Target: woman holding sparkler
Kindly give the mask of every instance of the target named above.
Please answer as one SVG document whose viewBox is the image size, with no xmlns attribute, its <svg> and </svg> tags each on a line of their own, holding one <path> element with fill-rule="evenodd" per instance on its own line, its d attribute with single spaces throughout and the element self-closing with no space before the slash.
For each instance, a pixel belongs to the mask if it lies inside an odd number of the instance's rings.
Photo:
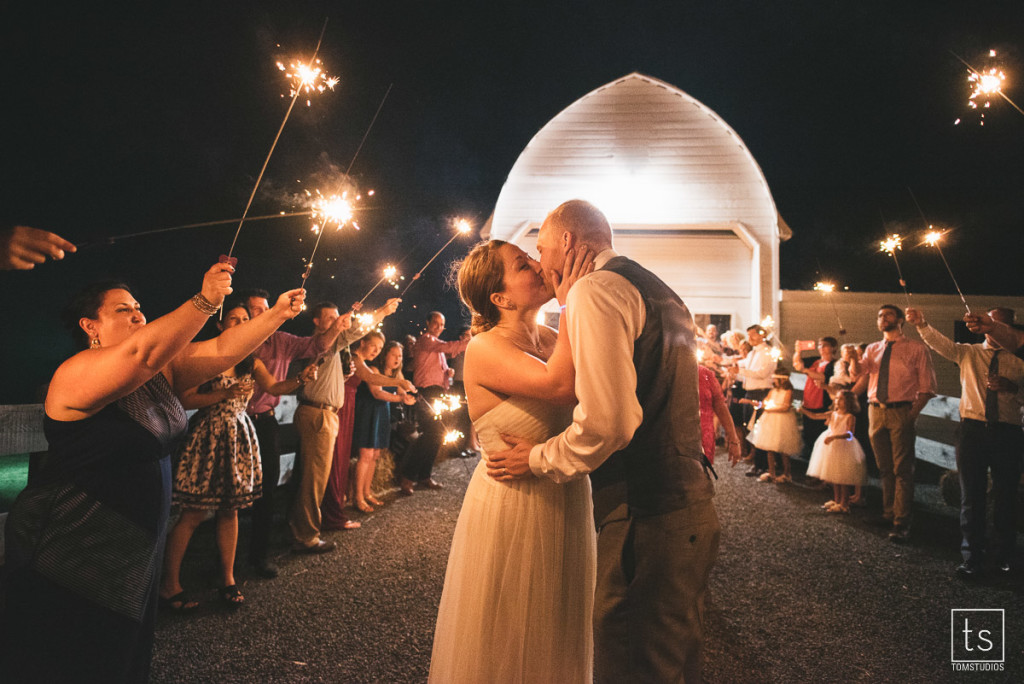
<svg viewBox="0 0 1024 684">
<path fill-rule="evenodd" d="M 285 321 L 300 313 L 304 291 L 285 292 L 268 314 L 230 329 L 212 341 L 191 342 L 231 291 L 232 265 L 218 262 L 205 275 L 201 291 L 173 311 L 148 324 L 130 290 L 122 284 L 107 281 L 85 289 L 65 310 L 65 322 L 82 348 L 55 371 L 45 402 L 44 430 L 49 443 L 49 455 L 36 480 L 17 498 L 7 522 L 7 581 L 3 636 L 0 640 L 4 677 L 12 681 L 71 681 L 140 682 L 148 680 L 156 616 L 158 583 L 170 503 L 170 455 L 186 430 L 186 417 L 177 395 L 238 364 Z"/>
<path fill-rule="evenodd" d="M 433 682 L 528 681 L 592 682 L 592 621 L 596 545 L 589 480 L 585 477 L 562 485 L 546 479 L 498 481 L 489 477 L 482 458 L 469 485 L 453 539 L 436 627 L 429 680 Z M 465 382 L 470 415 L 485 453 L 507 448 L 500 434 L 511 433 L 542 441 L 570 424 L 575 380 L 563 308 L 558 332 L 536 323 L 537 312 L 552 296 L 551 285 L 542 277 L 539 264 L 514 245 L 496 240 L 477 245 L 462 263 L 458 278 L 460 296 L 473 313 L 473 338 L 466 353 Z M 583 249 L 574 257 L 568 256 L 555 293 L 561 304 L 576 279 L 591 270 L 590 255 Z"/>
<path fill-rule="evenodd" d="M 373 505 L 381 506 L 384 502 L 373 496 L 372 484 L 377 462 L 383 450 L 389 447 L 391 430 L 390 413 L 390 403 L 415 404 L 415 397 L 399 390 L 397 381 L 402 379 L 402 345 L 394 340 L 385 344 L 385 337 L 375 330 L 362 339 L 353 354 L 353 361 L 356 366 L 356 376 L 363 380 L 356 392 L 355 418 L 353 432 L 353 448 L 358 449 L 359 457 L 356 467 L 355 490 L 354 494 L 356 507 L 363 512 L 373 512 Z M 383 387 L 371 383 L 373 372 L 367 364 L 378 358 L 383 349 L 383 359 L 379 373 L 397 379 L 394 387 Z"/>
</svg>

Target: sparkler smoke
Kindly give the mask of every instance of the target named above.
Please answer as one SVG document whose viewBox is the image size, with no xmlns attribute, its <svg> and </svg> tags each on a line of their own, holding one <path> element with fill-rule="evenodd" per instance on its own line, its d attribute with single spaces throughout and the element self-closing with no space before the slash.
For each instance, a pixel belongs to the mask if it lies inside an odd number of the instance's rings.
<svg viewBox="0 0 1024 684">
<path fill-rule="evenodd" d="M 468 220 L 463 218 L 459 218 L 454 220 L 453 224 L 456 232 L 449 241 L 438 250 L 431 258 L 412 278 L 399 297 L 403 297 L 408 290 L 419 278 L 425 270 L 457 237 L 468 233 L 472 230 L 472 226 Z"/>
<path fill-rule="evenodd" d="M 267 167 L 282 133 L 293 109 L 298 96 L 302 92 L 302 88 L 293 88 L 294 94 L 264 162 L 244 210 L 227 256 L 231 258 L 240 232 Z M 312 57 L 307 64 L 308 70 L 313 70 L 313 65 L 319 63 L 317 56 L 319 52 L 328 21 L 326 17 Z"/>
<path fill-rule="evenodd" d="M 923 244 L 930 246 L 935 247 L 939 254 L 968 314 L 971 314 L 971 310 L 957 281 L 945 257 L 940 244 L 945 234 L 944 232 L 936 230 L 929 224 L 929 230 L 925 235 L 923 239 Z"/>
</svg>

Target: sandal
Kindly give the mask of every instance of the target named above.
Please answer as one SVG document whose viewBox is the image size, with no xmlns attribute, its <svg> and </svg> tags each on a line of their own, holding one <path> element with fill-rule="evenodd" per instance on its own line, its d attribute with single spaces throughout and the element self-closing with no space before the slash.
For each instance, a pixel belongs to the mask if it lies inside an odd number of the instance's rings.
<svg viewBox="0 0 1024 684">
<path fill-rule="evenodd" d="M 758 482 L 771 482 L 774 480 L 774 476 L 766 472 L 758 477 Z"/>
<path fill-rule="evenodd" d="M 355 507 L 359 510 L 365 513 L 369 513 L 374 512 L 374 508 L 365 502 L 366 501 L 359 500 L 355 502 Z"/>
<path fill-rule="evenodd" d="M 174 613 L 183 614 L 191 613 L 197 609 L 200 604 L 193 600 L 184 590 L 170 597 L 166 597 L 160 596 L 158 602 L 161 609 L 168 610 Z"/>
<path fill-rule="evenodd" d="M 827 510 L 832 507 L 838 504 L 837 503 L 837 502 L 833 500 L 829 500 L 820 506 L 821 509 Z"/>
<path fill-rule="evenodd" d="M 773 482 L 777 484 L 786 484 L 792 482 L 791 476 L 787 475 L 782 475 L 774 478 Z"/>
<path fill-rule="evenodd" d="M 222 602 L 232 608 L 237 608 L 241 606 L 245 600 L 243 595 L 237 586 L 233 584 L 219 589 L 219 595 Z"/>
<path fill-rule="evenodd" d="M 380 500 L 375 497 L 371 497 L 367 499 L 368 503 L 378 506 L 383 506 L 384 502 Z"/>
</svg>

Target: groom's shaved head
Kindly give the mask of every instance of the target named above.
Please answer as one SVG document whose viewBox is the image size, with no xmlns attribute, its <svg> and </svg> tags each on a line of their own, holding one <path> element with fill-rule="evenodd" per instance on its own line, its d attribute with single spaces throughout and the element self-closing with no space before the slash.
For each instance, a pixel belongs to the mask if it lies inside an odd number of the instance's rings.
<svg viewBox="0 0 1024 684">
<path fill-rule="evenodd" d="M 585 244 L 598 252 L 612 246 L 612 232 L 610 224 L 604 214 L 594 205 L 583 200 L 570 200 L 560 205 L 547 216 L 542 227 L 549 225 L 559 233 L 567 232 L 575 236 L 577 242 Z"/>
<path fill-rule="evenodd" d="M 612 234 L 611 227 L 603 213 L 593 205 L 583 200 L 571 200 L 564 203 L 548 214 L 540 228 L 537 240 L 537 248 L 540 255 L 540 263 L 546 278 L 551 282 L 551 274 L 562 270 L 568 249 L 586 244 L 596 254 L 612 246 Z"/>
</svg>

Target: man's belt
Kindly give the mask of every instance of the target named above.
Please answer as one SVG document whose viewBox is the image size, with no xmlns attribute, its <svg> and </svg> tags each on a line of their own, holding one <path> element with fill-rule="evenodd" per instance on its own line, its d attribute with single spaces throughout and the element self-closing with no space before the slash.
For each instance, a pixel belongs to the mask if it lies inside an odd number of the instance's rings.
<svg viewBox="0 0 1024 684">
<path fill-rule="evenodd" d="M 330 404 L 310 401 L 306 400 L 299 400 L 299 405 L 308 406 L 323 410 L 332 412 L 336 414 L 340 412 L 340 407 L 336 407 Z"/>
<path fill-rule="evenodd" d="M 248 413 L 252 419 L 259 419 L 271 417 L 274 417 L 275 413 L 274 408 L 271 408 L 266 411 L 258 413 Z"/>
<path fill-rule="evenodd" d="M 900 401 L 883 403 L 875 401 L 871 401 L 868 405 L 884 409 L 892 409 L 912 406 L 913 402 L 911 401 Z"/>
</svg>

